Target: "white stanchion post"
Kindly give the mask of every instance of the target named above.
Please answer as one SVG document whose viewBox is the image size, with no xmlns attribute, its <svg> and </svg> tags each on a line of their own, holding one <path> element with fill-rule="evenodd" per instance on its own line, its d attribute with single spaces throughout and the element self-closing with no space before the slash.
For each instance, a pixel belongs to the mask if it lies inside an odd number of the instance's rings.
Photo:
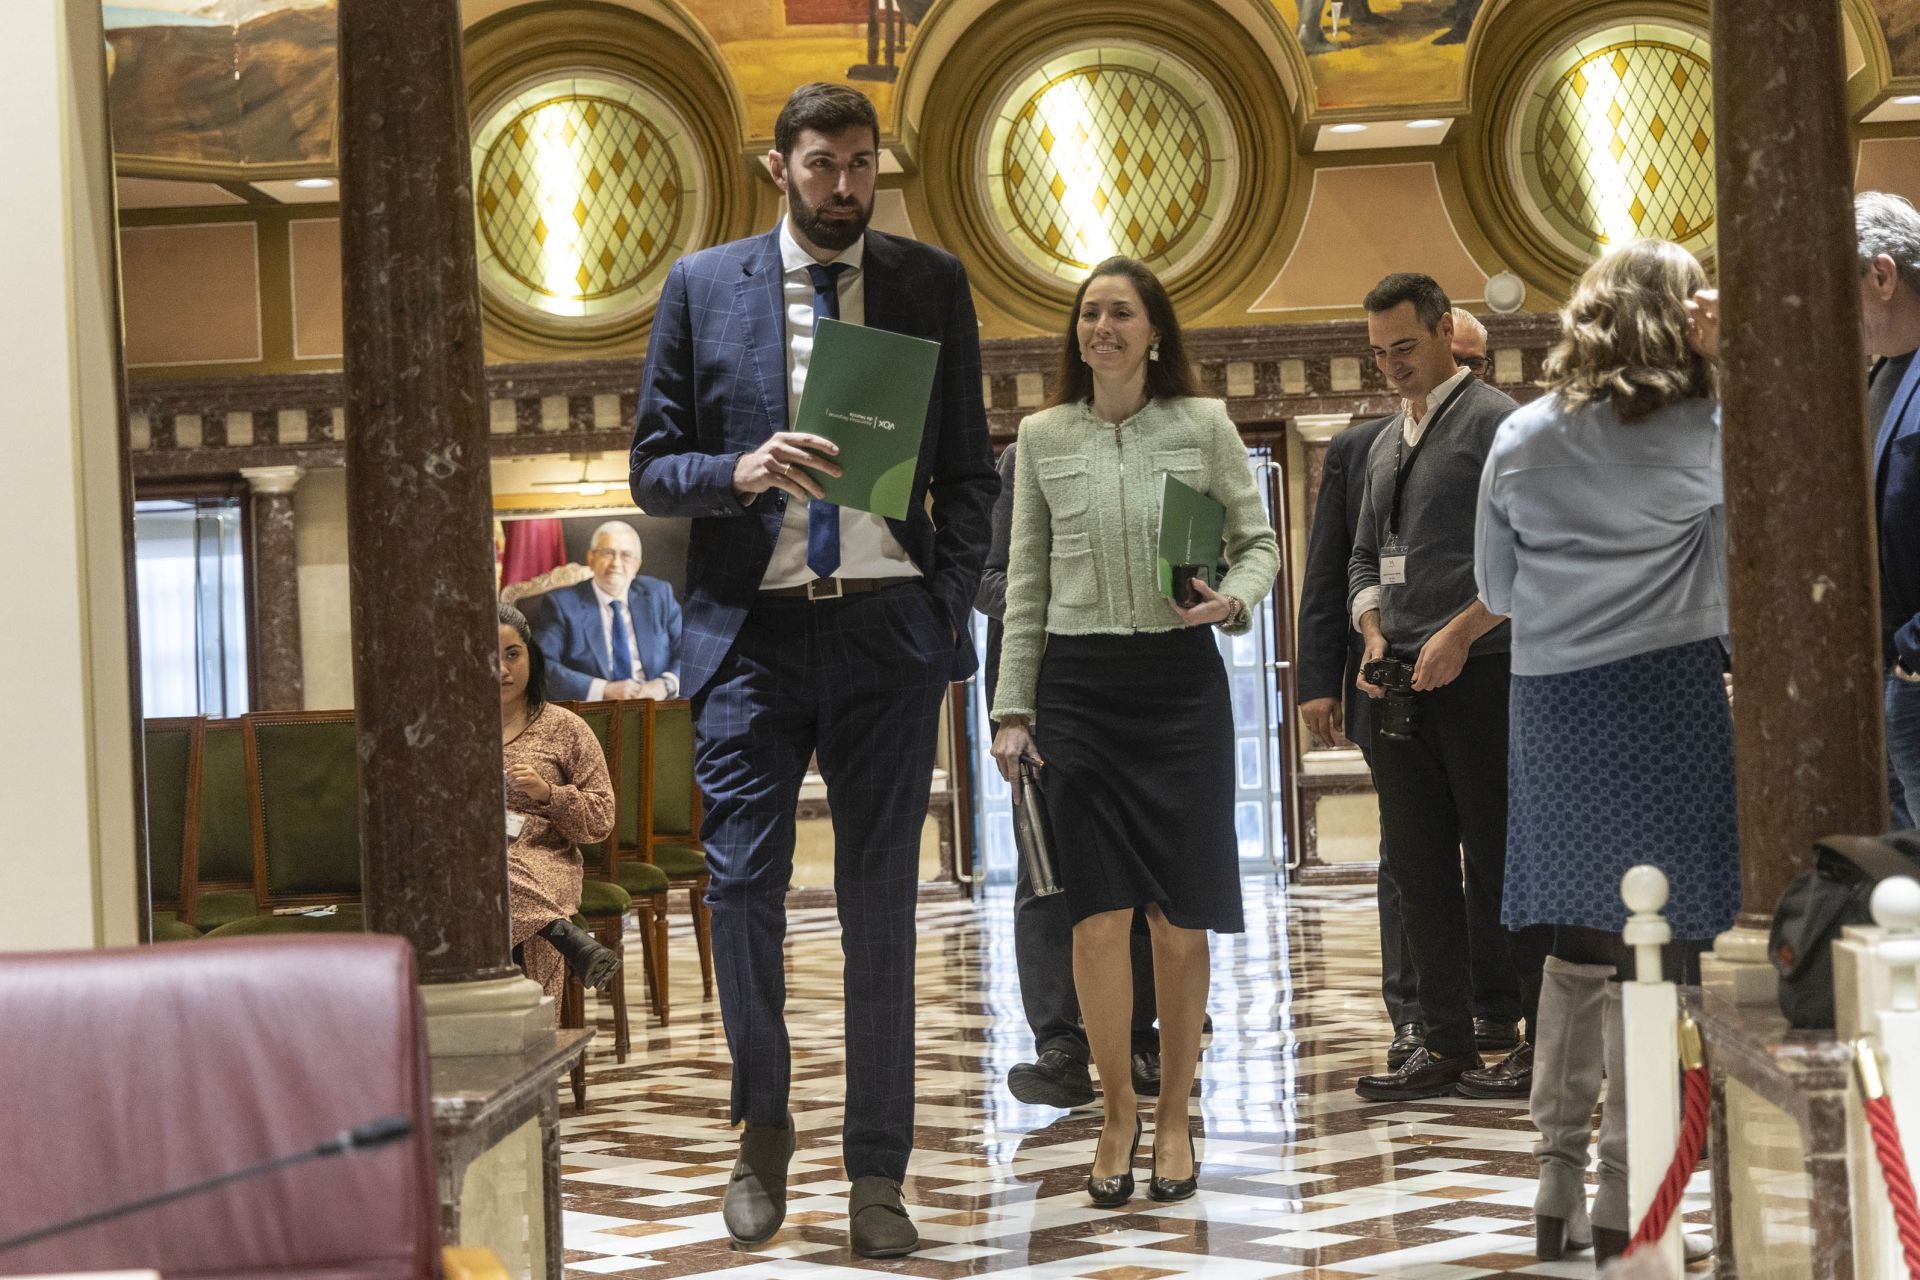
<svg viewBox="0 0 1920 1280">
<path fill-rule="evenodd" d="M 1862 932 L 1856 946 L 1859 989 L 1866 993 L 1883 993 L 1861 1020 L 1856 1052 L 1879 1052 L 1882 1077 L 1910 1164 L 1920 1147 L 1920 1005 L 1920 883 L 1906 876 L 1882 880 L 1869 899 L 1878 936 Z M 1862 1144 L 1861 1158 L 1854 1161 L 1856 1255 L 1871 1265 L 1861 1275 L 1890 1274 L 1902 1267 L 1902 1251 L 1881 1172 L 1862 1123 L 1849 1138 Z"/>
<path fill-rule="evenodd" d="M 1636 980 L 1622 984 L 1622 1008 L 1625 1038 L 1626 1081 L 1607 1083 L 1610 1101 L 1615 1088 L 1624 1088 L 1628 1103 L 1629 1204 L 1632 1229 L 1637 1229 L 1655 1199 L 1678 1144 L 1680 1128 L 1680 1072 L 1677 987 L 1663 978 L 1662 949 L 1671 939 L 1671 930 L 1661 913 L 1669 897 L 1668 879 L 1657 867 L 1642 865 L 1631 868 L 1622 879 L 1621 894 L 1629 912 L 1623 940 L 1635 952 Z M 1684 1270 L 1680 1215 L 1676 1212 L 1656 1252 L 1674 1276 Z"/>
</svg>

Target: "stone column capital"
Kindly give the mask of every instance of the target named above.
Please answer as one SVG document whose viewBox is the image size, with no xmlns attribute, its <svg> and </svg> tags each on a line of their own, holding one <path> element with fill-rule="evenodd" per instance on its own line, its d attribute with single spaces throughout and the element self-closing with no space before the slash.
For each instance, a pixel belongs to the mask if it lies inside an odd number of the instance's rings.
<svg viewBox="0 0 1920 1280">
<path fill-rule="evenodd" d="M 1353 417 L 1351 413 L 1301 415 L 1292 419 L 1292 425 L 1302 440 L 1307 443 L 1324 443 L 1352 423 Z"/>
<path fill-rule="evenodd" d="M 247 482 L 255 495 L 292 493 L 303 474 L 303 469 L 298 466 L 274 466 L 272 467 L 242 468 L 240 473 Z"/>
</svg>

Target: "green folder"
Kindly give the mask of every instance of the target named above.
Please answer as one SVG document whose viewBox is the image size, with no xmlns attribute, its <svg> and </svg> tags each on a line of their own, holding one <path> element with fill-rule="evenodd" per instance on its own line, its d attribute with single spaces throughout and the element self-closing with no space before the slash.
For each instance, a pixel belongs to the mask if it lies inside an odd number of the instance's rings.
<svg viewBox="0 0 1920 1280">
<path fill-rule="evenodd" d="M 1169 474 L 1164 479 L 1157 561 L 1158 583 L 1161 593 L 1171 599 L 1173 595 L 1172 566 L 1182 564 L 1199 565 L 1203 571 L 1197 576 L 1211 587 L 1218 587 L 1214 571 L 1224 556 L 1225 507 L 1213 498 L 1201 493 Z"/>
<path fill-rule="evenodd" d="M 895 519 L 906 518 L 941 344 L 880 329 L 823 318 L 818 320 L 802 399 L 790 430 L 823 436 L 841 447 L 835 460 L 844 473 L 836 479 L 813 472 L 829 502 Z"/>
</svg>

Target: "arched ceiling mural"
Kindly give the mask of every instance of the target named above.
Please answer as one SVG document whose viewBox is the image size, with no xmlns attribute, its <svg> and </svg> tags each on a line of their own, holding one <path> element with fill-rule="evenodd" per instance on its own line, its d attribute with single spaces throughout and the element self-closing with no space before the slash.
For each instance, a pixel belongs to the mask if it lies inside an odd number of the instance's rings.
<svg viewBox="0 0 1920 1280">
<path fill-rule="evenodd" d="M 110 47 L 114 117 L 123 171 L 180 176 L 199 168 L 307 170 L 331 168 L 335 155 L 336 86 L 333 71 L 338 0 L 107 0 L 104 9 Z M 722 56 L 745 107 L 746 143 L 769 137 L 778 107 L 793 85 L 815 78 L 853 83 L 872 96 L 885 122 L 893 123 L 897 74 L 924 21 L 952 0 L 672 0 L 673 6 L 700 25 Z M 1406 109 L 1464 100 L 1468 49 L 1478 24 L 1497 19 L 1500 0 L 1238 0 L 1250 5 L 1271 4 L 1278 22 L 1297 44 L 1313 90 L 1307 113 Z M 1920 76 L 1920 0 L 1867 0 L 1884 37 L 1893 76 Z M 516 0 L 484 6 L 492 13 L 516 7 Z"/>
</svg>

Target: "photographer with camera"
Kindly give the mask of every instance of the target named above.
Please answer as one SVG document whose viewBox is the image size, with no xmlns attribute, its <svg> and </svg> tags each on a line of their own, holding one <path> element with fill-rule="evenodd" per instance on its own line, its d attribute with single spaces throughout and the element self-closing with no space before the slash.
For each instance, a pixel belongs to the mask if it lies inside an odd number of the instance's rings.
<svg viewBox="0 0 1920 1280">
<path fill-rule="evenodd" d="M 1376 365 L 1403 400 L 1402 411 L 1374 442 L 1349 571 L 1349 612 L 1364 641 L 1363 669 L 1355 685 L 1373 699 L 1373 762 L 1381 812 L 1382 852 L 1408 905 L 1402 923 L 1418 978 L 1427 1042 L 1391 1072 L 1361 1077 L 1355 1091 L 1368 1100 L 1405 1100 L 1450 1094 L 1463 1082 L 1478 1096 L 1525 1097 L 1530 1086 L 1531 1025 L 1548 936 L 1544 930 L 1501 935 L 1530 1032 L 1504 1063 L 1485 1071 L 1474 1041 L 1468 898 L 1482 911 L 1498 912 L 1503 887 L 1507 818 L 1508 626 L 1479 603 L 1474 573 L 1474 517 L 1480 477 L 1496 428 L 1516 407 L 1511 399 L 1457 365 L 1451 352 L 1451 303 L 1437 282 L 1425 275 L 1396 272 L 1366 296 L 1369 342 Z"/>
</svg>

